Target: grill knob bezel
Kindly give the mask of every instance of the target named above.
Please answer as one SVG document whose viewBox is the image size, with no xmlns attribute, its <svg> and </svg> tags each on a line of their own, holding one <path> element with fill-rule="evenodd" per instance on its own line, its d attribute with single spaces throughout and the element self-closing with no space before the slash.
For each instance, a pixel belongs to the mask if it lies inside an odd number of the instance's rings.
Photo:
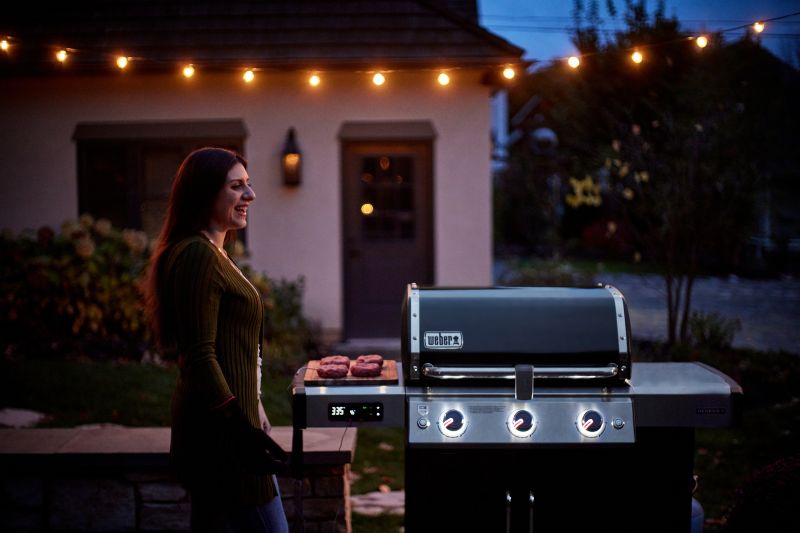
<svg viewBox="0 0 800 533">
<path fill-rule="evenodd" d="M 526 409 L 515 409 L 509 416 L 506 421 L 507 428 L 512 435 L 518 438 L 528 438 L 533 435 L 537 427 L 538 420 L 534 413 Z M 521 412 L 528 413 L 531 417 L 531 426 L 529 429 L 522 431 L 514 427 L 514 418 Z"/>
<path fill-rule="evenodd" d="M 437 426 L 443 435 L 449 438 L 457 438 L 463 435 L 469 424 L 468 419 L 460 409 L 454 408 L 450 408 L 443 410 L 437 420 Z M 444 424 L 447 414 L 454 411 L 460 415 L 462 419 L 462 424 L 458 429 L 452 430 L 444 426 Z"/>
</svg>

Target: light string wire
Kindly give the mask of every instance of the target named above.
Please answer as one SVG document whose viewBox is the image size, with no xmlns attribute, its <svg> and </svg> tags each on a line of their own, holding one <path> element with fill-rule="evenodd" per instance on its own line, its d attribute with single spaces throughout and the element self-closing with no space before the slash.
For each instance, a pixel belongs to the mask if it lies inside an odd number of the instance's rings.
<svg viewBox="0 0 800 533">
<path fill-rule="evenodd" d="M 747 23 L 724 29 L 692 32 L 692 35 L 655 43 L 646 43 L 618 48 L 616 52 L 622 54 L 651 49 L 681 42 L 691 42 L 702 36 L 706 37 L 710 35 L 722 35 L 728 33 L 745 29 L 752 29 L 755 24 L 763 24 L 800 15 L 800 11 L 774 17 L 758 20 L 752 23 Z M 581 59 L 604 53 L 602 50 L 596 52 L 576 53 L 571 56 L 559 57 L 540 61 L 535 59 L 531 60 L 536 64 L 542 66 L 548 63 L 555 64 L 568 61 L 574 57 Z M 624 33 L 624 30 L 603 30 L 604 32 L 613 34 Z"/>
<path fill-rule="evenodd" d="M 223 70 L 233 71 L 246 75 L 245 82 L 253 81 L 255 72 L 278 71 L 284 72 L 288 69 L 276 67 L 258 66 L 259 60 L 253 59 L 254 66 L 248 66 L 246 61 L 241 61 L 239 66 L 234 66 L 218 61 L 205 62 L 201 60 L 195 61 L 188 59 L 183 61 L 138 55 L 127 55 L 123 52 L 115 54 L 99 51 L 95 48 L 41 44 L 38 48 L 67 53 L 61 63 L 66 65 L 70 54 L 93 54 L 103 57 L 111 64 L 125 58 L 124 67 L 118 67 L 122 71 L 126 70 L 130 64 L 143 63 L 153 65 L 178 64 L 181 71 L 191 67 L 191 74 L 183 73 L 186 78 L 192 77 L 198 68 L 210 68 L 218 71 Z M 691 32 L 693 35 L 656 43 L 646 43 L 617 49 L 621 53 L 641 51 L 685 41 L 692 41 L 701 36 L 710 35 L 719 35 L 751 28 L 756 24 L 763 24 L 800 15 L 800 11 L 759 20 L 754 23 L 743 24 L 719 30 L 710 30 L 706 32 Z M 435 72 L 439 75 L 465 69 L 474 68 L 469 66 L 456 66 L 437 68 L 400 67 L 390 68 L 377 67 L 367 68 L 318 69 L 311 67 L 293 69 L 307 72 L 309 77 L 318 76 L 314 87 L 320 83 L 319 76 L 326 73 L 345 70 L 356 73 L 373 74 L 389 74 L 407 70 Z M 499 67 L 506 69 L 510 67 L 528 64 L 540 66 L 589 57 L 601 53 L 597 52 L 577 53 L 571 56 L 554 58 L 547 60 L 536 59 L 516 60 Z M 11 35 L 1 36 L 2 42 L 0 47 L 5 54 L 9 55 L 13 53 L 13 48 L 23 46 L 23 41 Z M 441 85 L 446 85 L 450 82 L 449 78 Z M 384 82 L 378 83 L 373 80 L 376 85 L 380 85 Z M 615 30 L 600 30 L 606 32 Z M 508 79 L 514 78 L 512 74 Z"/>
</svg>

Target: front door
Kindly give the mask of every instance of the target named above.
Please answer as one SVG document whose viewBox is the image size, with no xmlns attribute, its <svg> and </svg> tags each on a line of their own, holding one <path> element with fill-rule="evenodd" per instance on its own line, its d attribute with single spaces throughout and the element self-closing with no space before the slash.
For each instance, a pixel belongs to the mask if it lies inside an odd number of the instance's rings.
<svg viewBox="0 0 800 533">
<path fill-rule="evenodd" d="M 424 286 L 433 282 L 432 223 L 432 147 L 429 141 L 416 142 L 347 142 L 343 144 L 344 291 L 345 333 L 346 338 L 400 337 L 400 311 L 406 285 L 412 281 Z"/>
</svg>

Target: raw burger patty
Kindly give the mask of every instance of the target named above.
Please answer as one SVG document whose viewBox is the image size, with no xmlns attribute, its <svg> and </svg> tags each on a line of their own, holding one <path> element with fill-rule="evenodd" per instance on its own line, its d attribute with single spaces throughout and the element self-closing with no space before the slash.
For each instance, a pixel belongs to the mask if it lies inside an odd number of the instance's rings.
<svg viewBox="0 0 800 533">
<path fill-rule="evenodd" d="M 358 363 L 358 362 L 351 366 L 350 371 L 353 376 L 358 377 L 378 377 L 381 373 L 381 368 L 378 364 L 370 363 Z"/>
<path fill-rule="evenodd" d="M 323 357 L 320 361 L 320 365 L 334 364 L 341 365 L 350 366 L 350 360 L 348 357 L 341 355 L 329 355 L 331 356 Z"/>
<path fill-rule="evenodd" d="M 383 367 L 384 360 L 381 355 L 373 354 L 368 355 L 359 355 L 356 362 L 359 363 L 377 364 L 379 367 Z"/>
<path fill-rule="evenodd" d="M 323 378 L 332 378 L 337 379 L 346 377 L 348 373 L 348 367 L 344 365 L 330 364 L 323 364 L 318 367 L 317 370 L 318 375 Z"/>
</svg>

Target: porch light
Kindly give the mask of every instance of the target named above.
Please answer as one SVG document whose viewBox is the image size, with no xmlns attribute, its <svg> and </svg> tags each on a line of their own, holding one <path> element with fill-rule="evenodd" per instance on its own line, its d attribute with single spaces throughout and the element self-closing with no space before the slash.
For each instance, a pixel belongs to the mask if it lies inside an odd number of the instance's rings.
<svg viewBox="0 0 800 533">
<path fill-rule="evenodd" d="M 567 62 L 570 67 L 574 69 L 576 69 L 580 64 L 580 59 L 576 56 L 572 56 L 570 57 L 569 57 Z"/>
<path fill-rule="evenodd" d="M 445 86 L 449 84 L 450 82 L 450 78 L 448 74 L 444 72 L 441 72 L 438 76 L 437 80 L 440 85 Z"/>
<path fill-rule="evenodd" d="M 67 50 L 63 49 L 60 49 L 56 54 L 56 59 L 60 62 L 64 63 L 66 60 L 68 55 Z"/>
<path fill-rule="evenodd" d="M 509 80 L 513 79 L 516 75 L 516 73 L 514 69 L 510 67 L 508 67 L 504 69 L 502 73 L 503 77 Z"/>
<path fill-rule="evenodd" d="M 631 58 L 634 63 L 638 64 L 642 63 L 643 59 L 643 55 L 639 51 L 635 51 L 631 54 Z"/>
<path fill-rule="evenodd" d="M 321 81 L 320 75 L 314 74 L 310 76 L 308 81 L 309 83 L 312 87 L 316 87 L 320 85 Z"/>
<path fill-rule="evenodd" d="M 695 40 L 696 45 L 700 48 L 705 48 L 708 44 L 708 40 L 706 36 L 702 35 Z"/>
<path fill-rule="evenodd" d="M 301 153 L 295 139 L 295 130 L 293 127 L 288 130 L 286 139 L 282 153 L 282 172 L 284 185 L 289 186 L 299 186 L 301 182 Z"/>
<path fill-rule="evenodd" d="M 757 33 L 761 33 L 765 30 L 765 25 L 762 21 L 758 21 L 753 24 L 753 30 Z"/>
<path fill-rule="evenodd" d="M 182 72 L 184 77 L 189 78 L 191 78 L 195 73 L 195 68 L 190 64 L 184 67 Z"/>
<path fill-rule="evenodd" d="M 252 69 L 248 69 L 244 72 L 243 76 L 243 80 L 247 83 L 251 83 L 254 79 L 255 75 Z"/>
<path fill-rule="evenodd" d="M 375 74 L 374 75 L 372 79 L 373 83 L 377 86 L 382 86 L 385 82 L 385 76 L 381 73 L 379 72 Z"/>
<path fill-rule="evenodd" d="M 10 46 L 8 40 L 4 39 L 1 41 L 0 42 L 0 49 L 2 49 L 4 51 L 8 51 Z"/>
<path fill-rule="evenodd" d="M 119 56 L 116 60 L 116 65 L 121 69 L 125 69 L 129 63 L 129 59 L 127 57 L 123 56 Z"/>
</svg>

